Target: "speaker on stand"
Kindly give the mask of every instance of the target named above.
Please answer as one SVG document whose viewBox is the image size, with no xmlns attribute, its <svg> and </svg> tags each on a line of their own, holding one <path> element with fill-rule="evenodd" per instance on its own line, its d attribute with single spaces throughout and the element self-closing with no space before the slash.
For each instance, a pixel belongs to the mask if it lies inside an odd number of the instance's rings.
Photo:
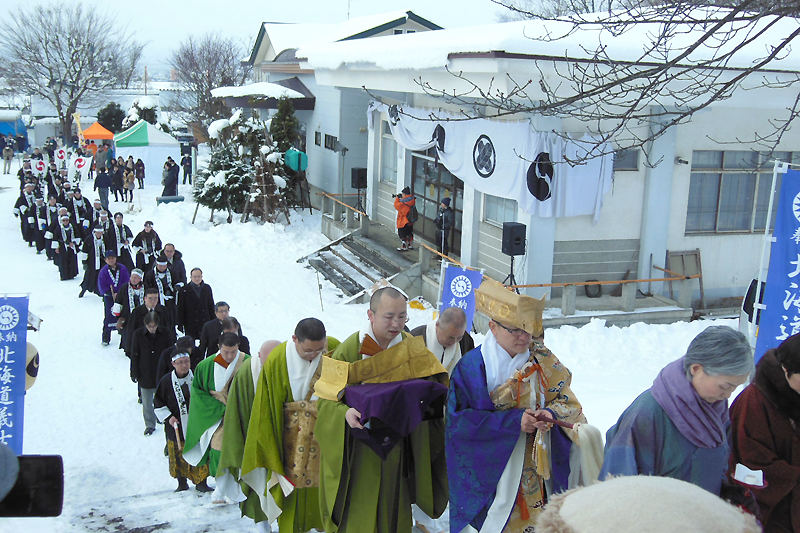
<svg viewBox="0 0 800 533">
<path fill-rule="evenodd" d="M 361 190 L 367 188 L 367 168 L 359 168 L 353 167 L 351 170 L 351 187 L 357 189 L 357 200 L 356 209 L 362 212 L 365 212 L 361 199 Z"/>
<path fill-rule="evenodd" d="M 526 252 L 526 227 L 524 224 L 515 222 L 503 222 L 503 229 L 501 251 L 504 255 L 510 256 L 510 272 L 503 282 L 504 285 L 518 285 L 514 275 L 514 256 L 524 256 Z M 519 289 L 515 287 L 514 291 L 519 294 Z"/>
</svg>

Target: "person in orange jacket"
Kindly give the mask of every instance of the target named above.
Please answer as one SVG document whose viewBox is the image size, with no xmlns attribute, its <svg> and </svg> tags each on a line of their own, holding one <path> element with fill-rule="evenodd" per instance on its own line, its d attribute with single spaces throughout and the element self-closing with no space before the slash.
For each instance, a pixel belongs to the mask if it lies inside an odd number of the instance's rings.
<svg viewBox="0 0 800 533">
<path fill-rule="evenodd" d="M 409 187 L 405 187 L 399 194 L 393 195 L 394 199 L 394 206 L 397 211 L 397 219 L 396 223 L 398 231 L 398 235 L 401 241 L 401 246 L 396 249 L 399 251 L 405 251 L 412 250 L 413 238 L 413 221 L 409 219 L 409 214 L 415 205 L 416 199 L 412 194 Z"/>
</svg>

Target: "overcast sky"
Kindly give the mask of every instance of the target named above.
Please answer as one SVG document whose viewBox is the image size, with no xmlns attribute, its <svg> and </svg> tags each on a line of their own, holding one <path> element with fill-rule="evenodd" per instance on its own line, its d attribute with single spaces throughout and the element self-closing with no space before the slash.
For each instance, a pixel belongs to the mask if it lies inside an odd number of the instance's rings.
<svg viewBox="0 0 800 533">
<path fill-rule="evenodd" d="M 146 65 L 158 70 L 165 67 L 165 60 L 181 41 L 190 35 L 216 31 L 225 37 L 233 37 L 243 43 L 248 52 L 253 44 L 261 21 L 335 23 L 347 20 L 349 10 L 350 18 L 398 10 L 409 10 L 446 28 L 469 26 L 492 23 L 503 8 L 489 0 L 404 0 L 304 0 L 292 1 L 218 0 L 118 0 L 114 2 L 93 2 L 89 4 L 113 14 L 123 24 L 127 24 L 138 40 L 148 43 L 144 52 Z M 0 20 L 5 20 L 9 11 L 31 5 L 52 3 L 36 0 L 5 0 L 0 3 Z"/>
</svg>

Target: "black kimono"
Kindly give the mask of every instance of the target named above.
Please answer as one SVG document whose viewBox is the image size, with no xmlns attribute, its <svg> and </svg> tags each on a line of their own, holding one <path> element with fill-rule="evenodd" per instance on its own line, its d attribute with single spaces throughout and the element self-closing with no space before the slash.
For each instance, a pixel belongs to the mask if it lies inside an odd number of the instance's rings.
<svg viewBox="0 0 800 533">
<path fill-rule="evenodd" d="M 130 251 L 130 247 L 133 236 L 130 228 L 126 225 L 119 226 L 113 222 L 105 234 L 106 244 L 106 249 L 116 251 L 118 263 L 123 264 L 130 272 L 135 268 Z"/>
<path fill-rule="evenodd" d="M 64 225 L 60 223 L 57 228 L 54 228 L 52 246 L 56 253 L 56 262 L 59 269 L 61 281 L 75 278 L 78 275 L 77 252 L 81 243 L 80 237 L 76 235 L 74 228 L 71 224 Z"/>
<path fill-rule="evenodd" d="M 155 261 L 158 254 L 162 247 L 162 241 L 154 229 L 149 232 L 141 230 L 134 239 L 132 245 L 136 249 L 136 267 L 141 269 L 145 272 L 147 272 L 155 267 Z"/>
<path fill-rule="evenodd" d="M 97 283 L 97 277 L 100 270 L 105 264 L 104 259 L 106 249 L 104 240 L 101 235 L 97 240 L 93 232 L 88 237 L 84 238 L 81 256 L 84 270 L 84 276 L 81 285 L 82 290 L 94 293 L 100 295 Z"/>
</svg>

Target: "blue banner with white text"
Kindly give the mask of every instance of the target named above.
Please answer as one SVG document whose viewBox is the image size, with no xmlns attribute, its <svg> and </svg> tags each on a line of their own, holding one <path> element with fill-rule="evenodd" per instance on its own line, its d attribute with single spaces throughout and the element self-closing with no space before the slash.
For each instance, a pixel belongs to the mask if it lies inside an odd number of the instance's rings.
<svg viewBox="0 0 800 533">
<path fill-rule="evenodd" d="M 765 307 L 761 313 L 755 355 L 756 362 L 770 349 L 775 348 L 785 339 L 800 332 L 800 170 L 789 170 L 783 177 L 777 209 L 771 249 L 768 276 L 763 301 Z"/>
<path fill-rule="evenodd" d="M 28 301 L 28 296 L 0 296 L 0 441 L 7 445 L 18 455 L 22 455 L 23 435 L 24 400 L 26 380 L 26 372 Z"/>
<path fill-rule="evenodd" d="M 452 265 L 446 267 L 442 292 L 440 313 L 450 307 L 460 307 L 465 311 L 467 319 L 467 331 L 471 331 L 473 319 L 475 311 L 475 291 L 480 285 L 483 277 L 481 272 Z"/>
</svg>

